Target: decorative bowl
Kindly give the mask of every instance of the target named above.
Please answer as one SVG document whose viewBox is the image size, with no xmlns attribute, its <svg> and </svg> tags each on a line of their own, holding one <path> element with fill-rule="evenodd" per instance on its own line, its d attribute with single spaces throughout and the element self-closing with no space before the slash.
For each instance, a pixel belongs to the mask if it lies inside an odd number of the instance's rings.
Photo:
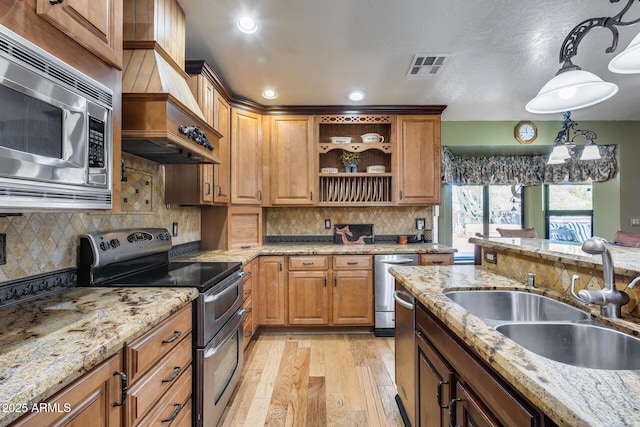
<svg viewBox="0 0 640 427">
<path fill-rule="evenodd" d="M 362 142 L 365 143 L 380 143 L 384 142 L 385 138 L 381 135 L 377 133 L 367 133 L 362 135 L 361 136 Z"/>
</svg>

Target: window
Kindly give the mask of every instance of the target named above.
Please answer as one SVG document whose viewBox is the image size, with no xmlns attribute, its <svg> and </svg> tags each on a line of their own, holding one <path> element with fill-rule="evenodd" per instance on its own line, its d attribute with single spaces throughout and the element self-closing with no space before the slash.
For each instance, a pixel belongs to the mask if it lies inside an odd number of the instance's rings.
<svg viewBox="0 0 640 427">
<path fill-rule="evenodd" d="M 593 236 L 593 207 L 592 184 L 561 184 L 557 185 L 547 185 L 545 194 L 546 212 L 546 237 L 551 240 L 581 242 Z"/>
<path fill-rule="evenodd" d="M 523 228 L 522 185 L 495 185 L 475 186 L 467 185 L 461 186 L 453 185 L 452 190 L 452 246 L 459 250 L 455 255 L 456 260 L 461 259 L 473 258 L 474 250 L 474 245 L 468 242 L 469 238 L 474 236 L 478 233 L 484 235 L 499 236 L 495 228 Z"/>
</svg>

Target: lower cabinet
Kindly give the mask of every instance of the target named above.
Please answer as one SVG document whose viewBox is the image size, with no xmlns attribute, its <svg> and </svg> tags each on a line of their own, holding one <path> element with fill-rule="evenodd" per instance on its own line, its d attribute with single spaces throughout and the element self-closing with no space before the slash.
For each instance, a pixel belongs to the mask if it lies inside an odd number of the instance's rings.
<svg viewBox="0 0 640 427">
<path fill-rule="evenodd" d="M 258 288 L 259 300 L 258 304 L 259 322 L 260 325 L 275 326 L 280 326 L 285 325 L 286 317 L 286 295 L 284 266 L 285 260 L 285 256 L 260 256 L 259 267 L 259 279 Z"/>
<path fill-rule="evenodd" d="M 417 407 L 420 426 L 501 426 L 548 426 L 553 425 L 544 414 L 517 392 L 486 364 L 478 358 L 463 344 L 436 318 L 423 306 L 416 304 L 416 350 L 418 357 Z"/>
<path fill-rule="evenodd" d="M 59 426 L 81 426 L 114 427 L 122 426 L 122 379 L 117 373 L 123 371 L 123 364 L 122 351 L 114 355 L 52 397 L 45 401 L 48 409 L 41 412 L 32 412 L 16 421 L 12 426 L 37 427 L 54 425 Z M 49 408 L 59 408 L 54 411 Z"/>
<path fill-rule="evenodd" d="M 243 270 L 245 275 L 243 281 L 243 308 L 246 314 L 245 314 L 243 330 L 244 336 L 244 348 L 246 349 L 256 331 L 258 322 L 258 314 L 256 309 L 258 302 L 257 289 L 259 261 L 257 257 L 243 266 Z"/>
</svg>

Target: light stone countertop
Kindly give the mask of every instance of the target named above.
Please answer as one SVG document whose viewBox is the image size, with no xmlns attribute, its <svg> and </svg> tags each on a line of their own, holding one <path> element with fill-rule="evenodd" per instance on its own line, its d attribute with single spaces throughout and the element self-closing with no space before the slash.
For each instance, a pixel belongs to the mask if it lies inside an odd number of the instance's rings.
<svg viewBox="0 0 640 427">
<path fill-rule="evenodd" d="M 0 309 L 1 326 L 0 331 L 0 405 L 31 405 L 47 398 L 87 372 L 134 340 L 189 303 L 199 295 L 195 288 L 95 288 L 82 287 L 67 289 L 54 294 Z M 16 419 L 23 414 L 8 411 L 9 406 L 0 407 L 0 427 Z"/>
<path fill-rule="evenodd" d="M 543 259 L 581 266 L 585 264 L 602 266 L 602 257 L 598 255 L 591 255 L 582 251 L 581 243 L 563 242 L 542 239 L 520 238 L 483 238 L 471 237 L 469 242 L 487 249 L 506 249 L 513 253 L 534 256 Z M 614 261 L 615 273 L 625 276 L 635 276 L 640 275 L 640 248 L 627 247 L 616 245 L 608 245 Z"/>
<path fill-rule="evenodd" d="M 503 276 L 494 274 L 478 266 L 457 265 L 433 267 L 394 267 L 389 271 L 404 286 L 428 309 L 446 325 L 483 360 L 560 426 L 640 426 L 640 370 L 604 370 L 574 367 L 539 356 L 514 342 L 445 296 L 442 291 L 449 289 L 479 288 L 496 289 L 524 289 L 524 284 Z M 624 320 L 615 320 L 617 327 L 638 336 L 640 332 L 640 324 Z M 536 288 L 533 292 L 545 294 L 573 305 L 564 295 L 548 289 Z M 599 312 L 596 307 L 590 311 L 593 318 L 598 320 Z"/>
<path fill-rule="evenodd" d="M 416 243 L 403 245 L 395 244 L 378 244 L 354 245 L 322 244 L 318 245 L 306 244 L 271 244 L 247 249 L 213 250 L 187 254 L 171 259 L 175 261 L 197 261 L 201 262 L 234 261 L 245 264 L 258 256 L 281 255 L 338 255 L 361 254 L 391 254 L 414 253 L 425 254 L 454 253 L 458 251 L 454 248 L 439 244 Z"/>
</svg>

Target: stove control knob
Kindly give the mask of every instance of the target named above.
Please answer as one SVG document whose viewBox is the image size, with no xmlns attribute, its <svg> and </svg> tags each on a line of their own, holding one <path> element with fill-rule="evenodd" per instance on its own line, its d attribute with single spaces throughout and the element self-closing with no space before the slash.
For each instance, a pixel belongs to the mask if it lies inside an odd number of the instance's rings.
<svg viewBox="0 0 640 427">
<path fill-rule="evenodd" d="M 112 248 L 116 248 L 120 246 L 120 243 L 118 239 L 112 239 L 110 242 L 110 244 Z"/>
<path fill-rule="evenodd" d="M 105 241 L 102 241 L 99 246 L 101 250 L 105 251 L 106 250 L 109 248 L 109 243 Z"/>
</svg>

